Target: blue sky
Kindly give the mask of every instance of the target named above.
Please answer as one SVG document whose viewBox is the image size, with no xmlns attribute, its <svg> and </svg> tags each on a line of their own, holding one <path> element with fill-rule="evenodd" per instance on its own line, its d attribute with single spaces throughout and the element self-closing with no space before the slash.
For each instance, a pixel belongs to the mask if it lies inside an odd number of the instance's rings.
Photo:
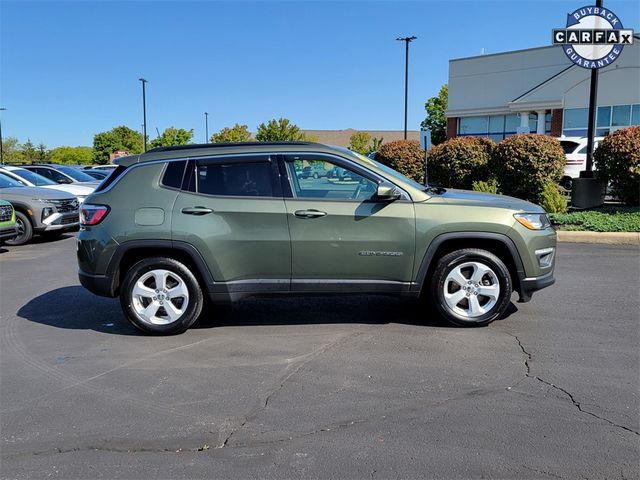
<svg viewBox="0 0 640 480">
<path fill-rule="evenodd" d="M 247 124 L 252 132 L 260 122 L 282 115 L 306 129 L 403 129 L 404 43 L 394 41 L 397 36 L 414 35 L 419 39 L 411 45 L 409 127 L 416 130 L 424 116 L 424 102 L 447 81 L 449 59 L 488 53 L 549 45 L 552 28 L 562 28 L 566 13 L 591 2 L 587 0 L 573 1 L 364 1 L 348 2 L 326 1 L 251 2 L 185 1 L 0 1 L 0 106 L 8 108 L 2 115 L 3 135 L 45 143 L 49 148 L 61 145 L 91 145 L 94 133 L 122 124 L 140 130 L 142 122 L 140 76 L 148 78 L 147 93 L 148 134 L 172 126 L 194 129 L 196 141 L 204 141 L 204 111 L 209 111 L 209 133 L 236 122 Z M 640 13 L 637 0 L 604 1 L 622 20 L 627 28 L 639 29 Z"/>
</svg>

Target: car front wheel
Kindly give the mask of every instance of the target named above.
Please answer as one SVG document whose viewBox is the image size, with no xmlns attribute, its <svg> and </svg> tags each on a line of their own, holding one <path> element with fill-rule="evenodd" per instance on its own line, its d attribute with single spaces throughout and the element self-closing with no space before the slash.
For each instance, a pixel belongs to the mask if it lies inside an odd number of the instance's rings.
<svg viewBox="0 0 640 480">
<path fill-rule="evenodd" d="M 21 212 L 15 210 L 16 219 L 16 223 L 18 231 L 18 235 L 12 239 L 5 242 L 8 245 L 14 246 L 18 246 L 23 245 L 27 243 L 32 239 L 33 235 L 33 228 L 31 222 L 27 216 Z"/>
<path fill-rule="evenodd" d="M 203 294 L 197 280 L 191 271 L 183 264 L 175 260 L 167 258 L 148 258 L 137 263 L 127 272 L 121 288 L 120 299 L 123 311 L 132 324 L 144 332 L 164 335 L 181 333 L 188 329 L 196 320 L 202 311 L 203 301 Z"/>
<path fill-rule="evenodd" d="M 431 295 L 435 305 L 441 315 L 452 324 L 466 327 L 487 325 L 504 314 L 509 304 L 513 288 L 510 274 L 505 264 L 496 256 L 490 252 L 479 249 L 463 249 L 449 253 L 440 259 L 436 268 L 431 285 Z"/>
</svg>

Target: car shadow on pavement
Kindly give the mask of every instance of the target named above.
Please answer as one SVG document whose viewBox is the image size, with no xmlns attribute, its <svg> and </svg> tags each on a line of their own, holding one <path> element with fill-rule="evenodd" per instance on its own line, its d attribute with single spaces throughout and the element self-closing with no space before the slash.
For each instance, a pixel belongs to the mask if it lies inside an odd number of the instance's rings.
<svg viewBox="0 0 640 480">
<path fill-rule="evenodd" d="M 118 299 L 95 296 L 80 286 L 76 285 L 55 289 L 32 299 L 18 310 L 17 316 L 33 322 L 64 329 L 81 330 L 89 329 L 101 332 L 119 335 L 143 335 L 135 327 L 128 322 L 122 313 Z"/>
<path fill-rule="evenodd" d="M 395 323 L 430 327 L 453 328 L 438 315 L 433 308 L 416 300 L 374 295 L 326 296 L 263 298 L 249 298 L 232 305 L 207 305 L 192 328 L 203 329 L 231 326 L 342 324 L 380 324 Z M 17 315 L 29 321 L 64 329 L 87 329 L 117 335 L 144 335 L 128 322 L 121 311 L 118 300 L 93 295 L 78 285 L 56 289 L 34 298 L 18 310 Z M 512 302 L 502 320 L 518 310 Z"/>
</svg>

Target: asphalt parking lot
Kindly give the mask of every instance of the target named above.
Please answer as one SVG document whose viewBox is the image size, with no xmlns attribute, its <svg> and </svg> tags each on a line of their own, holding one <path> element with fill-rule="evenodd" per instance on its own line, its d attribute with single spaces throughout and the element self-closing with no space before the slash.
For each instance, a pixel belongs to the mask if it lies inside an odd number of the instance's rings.
<svg viewBox="0 0 640 480">
<path fill-rule="evenodd" d="M 75 238 L 69 235 L 58 241 L 0 249 L 0 339 L 1 477 L 6 478 L 607 478 L 639 478 L 640 439 L 639 412 L 639 315 L 640 257 L 637 247 L 560 244 L 556 285 L 535 295 L 531 304 L 514 304 L 510 317 L 480 329 L 449 328 L 413 302 L 382 297 L 259 299 L 208 310 L 195 327 L 179 337 L 149 337 L 141 335 L 124 320 L 117 300 L 96 297 L 80 288 L 76 277 Z"/>
</svg>

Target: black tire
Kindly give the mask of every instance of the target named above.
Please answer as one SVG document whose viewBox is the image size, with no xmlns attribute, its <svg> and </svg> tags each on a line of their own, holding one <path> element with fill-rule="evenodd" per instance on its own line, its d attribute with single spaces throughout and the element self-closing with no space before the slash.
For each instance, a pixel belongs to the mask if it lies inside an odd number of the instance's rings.
<svg viewBox="0 0 640 480">
<path fill-rule="evenodd" d="M 141 261 L 133 265 L 126 274 L 120 289 L 120 301 L 124 314 L 133 325 L 144 332 L 159 335 L 168 335 L 181 333 L 187 330 L 198 318 L 203 308 L 203 293 L 198 281 L 192 272 L 183 264 L 171 258 L 153 257 Z M 155 282 L 152 272 L 162 270 L 169 272 L 167 283 L 170 281 L 175 282 L 176 286 L 182 281 L 188 292 L 188 297 L 178 297 L 171 299 L 153 296 L 153 302 L 144 303 L 148 299 L 133 295 L 133 289 L 139 281 L 149 274 L 148 285 L 145 281 L 143 285 L 156 291 L 162 290 Z M 156 304 L 156 309 L 157 320 L 164 320 L 163 316 L 172 321 L 162 324 L 155 323 L 151 318 L 146 320 L 137 312 L 142 308 L 152 303 Z M 167 306 L 171 300 L 173 306 L 183 311 L 176 319 L 171 320 L 165 306 L 158 306 L 157 303 L 164 305 L 163 300 Z"/>
<path fill-rule="evenodd" d="M 16 210 L 15 213 L 17 226 L 18 224 L 19 235 L 13 239 L 5 241 L 6 245 L 17 246 L 23 245 L 27 243 L 32 239 L 33 235 L 33 228 L 30 220 L 25 214 L 21 212 Z"/>
<path fill-rule="evenodd" d="M 492 253 L 484 250 L 468 248 L 455 251 L 443 256 L 438 262 L 430 286 L 430 295 L 434 305 L 445 320 L 457 326 L 468 327 L 474 327 L 485 326 L 503 315 L 509 305 L 513 287 L 512 280 L 508 269 L 502 260 Z M 447 280 L 450 274 L 454 274 L 457 267 L 466 281 L 461 288 L 455 289 L 458 285 L 455 280 Z M 474 266 L 481 266 L 489 269 L 476 285 L 472 279 L 474 273 L 483 271 Z M 445 299 L 445 291 L 455 299 L 455 294 L 464 295 L 457 303 L 455 307 L 450 306 L 456 301 Z M 494 288 L 499 285 L 499 292 L 493 297 L 485 296 L 480 293 Z M 476 303 L 482 309 L 472 313 L 472 303 Z M 481 311 L 488 307 L 486 312 Z"/>
</svg>

